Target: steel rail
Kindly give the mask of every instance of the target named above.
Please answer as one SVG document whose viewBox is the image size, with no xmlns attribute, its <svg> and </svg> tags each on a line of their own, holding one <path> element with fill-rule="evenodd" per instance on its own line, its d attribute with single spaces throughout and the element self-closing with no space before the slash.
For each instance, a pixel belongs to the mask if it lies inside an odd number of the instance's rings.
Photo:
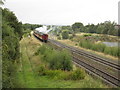
<svg viewBox="0 0 120 90">
<path fill-rule="evenodd" d="M 119 85 L 120 81 L 120 79 L 111 75 L 106 72 L 103 71 L 98 68 L 91 66 L 93 65 L 88 64 L 79 58 L 79 59 L 74 56 L 73 57 L 73 61 L 78 64 L 82 66 L 86 69 L 88 69 L 86 70 L 95 74 L 100 77 L 106 81 L 108 82 L 106 83 L 109 83 L 115 86 L 120 87 L 120 83 Z M 105 60 L 101 58 L 96 56 L 97 57 L 93 56 L 92 56 L 87 53 L 87 54 L 84 52 L 80 52 L 78 49 L 68 46 L 65 45 L 60 43 L 60 42 L 52 40 L 49 40 L 49 41 L 58 46 L 64 48 L 66 48 L 75 53 L 86 56 L 86 57 L 96 61 L 96 60 L 101 63 L 105 65 L 107 65 L 118 70 L 120 70 L 120 69 L 119 65 L 116 64 Z"/>
<path fill-rule="evenodd" d="M 80 51 L 82 50 L 77 49 L 74 47 L 69 46 L 62 44 L 61 43 L 56 41 L 50 40 L 51 41 L 56 44 L 60 44 L 58 45 L 62 47 L 62 48 L 66 48 L 73 52 L 83 56 L 87 56 L 85 57 L 93 60 L 96 61 L 97 61 L 103 64 L 113 68 L 119 71 L 120 71 L 120 65 L 118 64 L 114 64 L 116 63 L 111 62 L 100 57 L 89 54 L 86 52 Z"/>
</svg>

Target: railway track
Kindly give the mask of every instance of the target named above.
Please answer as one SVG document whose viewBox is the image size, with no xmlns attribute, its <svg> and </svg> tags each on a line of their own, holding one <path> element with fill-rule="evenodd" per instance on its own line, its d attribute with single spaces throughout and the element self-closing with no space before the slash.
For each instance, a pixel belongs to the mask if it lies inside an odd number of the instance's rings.
<svg viewBox="0 0 120 90">
<path fill-rule="evenodd" d="M 120 78 L 113 75 L 107 72 L 106 72 L 103 70 L 94 66 L 93 67 L 90 63 L 84 62 L 86 61 L 81 58 L 79 58 L 73 55 L 73 62 L 77 64 L 79 66 L 81 66 L 87 70 L 85 71 L 87 71 L 97 76 L 98 76 L 108 83 L 111 84 L 116 87 L 120 87 Z M 68 49 L 69 50 L 73 53 L 77 54 L 86 58 L 87 58 L 91 59 L 92 62 L 97 62 L 105 66 L 110 67 L 118 72 L 119 75 L 120 72 L 120 65 L 117 63 L 113 62 L 109 60 L 107 60 L 103 58 L 90 54 L 89 53 L 82 50 L 80 50 L 76 48 L 69 46 L 63 44 L 57 41 L 53 40 L 49 40 L 51 43 L 59 47 Z"/>
<path fill-rule="evenodd" d="M 59 47 L 65 48 L 73 52 L 74 53 L 76 53 L 80 55 L 93 60 L 99 62 L 103 64 L 111 67 L 119 71 L 120 71 L 120 65 L 117 63 L 112 62 L 109 60 L 107 60 L 105 59 L 91 54 L 82 50 L 80 50 L 76 48 L 62 44 L 62 43 L 52 40 L 49 41 L 52 42 L 55 44 L 61 46 Z"/>
</svg>

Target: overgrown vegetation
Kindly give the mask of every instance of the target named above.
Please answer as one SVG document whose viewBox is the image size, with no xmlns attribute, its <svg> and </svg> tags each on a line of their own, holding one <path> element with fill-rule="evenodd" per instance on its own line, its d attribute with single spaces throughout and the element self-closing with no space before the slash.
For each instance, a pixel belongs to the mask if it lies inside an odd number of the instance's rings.
<svg viewBox="0 0 120 90">
<path fill-rule="evenodd" d="M 64 80 L 80 80 L 85 78 L 86 74 L 84 70 L 77 68 L 77 69 L 73 71 L 69 71 L 57 70 L 50 70 L 45 67 L 46 66 L 41 65 L 38 70 L 39 73 L 37 74 L 41 76 L 46 76 L 53 79 Z"/>
<path fill-rule="evenodd" d="M 79 22 L 77 22 L 70 26 L 71 25 L 67 26 L 60 26 L 59 29 L 55 29 L 52 33 L 54 33 L 54 35 L 57 35 L 60 34 L 58 35 L 63 34 L 61 33 L 65 30 L 67 30 L 69 34 L 73 34 L 74 37 L 76 35 L 74 34 L 81 33 L 94 33 L 98 34 L 107 35 L 120 36 L 120 29 L 117 25 L 117 23 L 109 21 L 106 21 L 102 23 L 98 23 L 97 25 L 92 24 L 84 25 L 83 23 Z"/>
<path fill-rule="evenodd" d="M 120 36 L 120 32 L 119 34 L 120 30 L 120 28 L 115 28 L 116 24 L 117 25 L 115 22 L 107 21 L 103 22 L 105 23 L 98 23 L 97 25 L 91 24 L 89 24 L 85 26 L 81 23 L 79 22 L 77 22 L 72 25 L 72 30 L 73 28 L 74 33 L 82 32 L 87 33 L 91 33 L 104 34 L 112 35 L 116 36 Z"/>
<path fill-rule="evenodd" d="M 62 38 L 64 39 L 68 39 L 69 37 L 69 31 L 65 30 L 63 31 L 62 32 Z"/>
<path fill-rule="evenodd" d="M 40 53 L 36 53 L 35 55 L 36 50 L 40 51 L 38 49 L 40 46 L 40 42 L 36 40 L 33 36 L 30 37 L 25 37 L 21 40 L 20 44 L 21 50 L 21 60 L 22 60 L 18 65 L 17 67 L 19 67 L 16 77 L 17 83 L 18 85 L 15 87 L 20 88 L 103 88 L 108 87 L 103 84 L 102 84 L 101 80 L 97 79 L 94 80 L 93 78 L 88 75 L 85 74 L 85 77 L 83 78 L 82 74 L 84 75 L 84 71 L 85 70 L 77 69 L 74 65 L 74 71 L 70 70 L 72 71 L 56 70 L 56 69 L 54 70 L 49 68 L 46 61 L 44 60 L 43 59 L 41 54 Z M 21 66 L 22 63 L 22 68 Z M 80 70 L 80 75 L 79 73 Z M 79 74 L 79 79 L 78 77 Z M 78 78 L 77 80 L 75 79 Z M 27 52 L 29 53 L 26 53 Z M 77 71 L 78 70 L 78 73 Z"/>
<path fill-rule="evenodd" d="M 19 41 L 22 39 L 23 35 L 23 34 L 30 35 L 31 30 L 33 30 L 38 27 L 40 27 L 43 25 L 31 24 L 22 24 L 22 22 L 19 22 L 17 18 L 13 12 L 6 8 L 2 9 L 0 6 L 0 9 L 2 13 L 2 53 L 3 71 L 2 69 L 3 73 L 3 88 L 13 88 L 15 85 L 13 78 L 14 78 L 14 74 L 12 74 L 16 72 L 16 68 L 14 68 L 14 66 L 15 62 L 19 62 L 20 52 L 20 48 L 19 48 L 20 46 Z M 0 3 L 1 5 L 1 1 Z"/>
<path fill-rule="evenodd" d="M 80 80 L 85 78 L 85 74 L 84 70 L 80 69 L 77 69 L 73 71 L 72 62 L 71 56 L 69 52 L 65 50 L 59 51 L 56 50 L 46 45 L 42 45 L 35 54 L 37 55 L 40 54 L 42 55 L 42 60 L 45 64 L 46 65 L 41 65 L 38 70 L 39 73 L 38 74 L 42 76 L 47 76 L 51 78 L 59 79 L 68 80 Z"/>
<path fill-rule="evenodd" d="M 15 87 L 15 83 L 16 85 L 14 78 L 15 73 L 17 68 L 15 66 L 15 60 L 16 62 L 19 58 L 20 57 L 19 42 L 21 39 L 23 34 L 22 31 L 23 30 L 22 27 L 22 23 L 17 20 L 17 18 L 14 13 L 5 8 L 5 9 L 0 8 L 2 11 L 2 16 L 3 14 L 2 21 L 3 21 L 2 28 L 2 47 L 3 45 L 2 50 L 2 79 L 3 85 L 2 83 L 3 88 L 11 88 Z"/>
<path fill-rule="evenodd" d="M 36 24 L 32 24 L 26 23 L 22 25 L 23 29 L 26 30 L 33 30 L 39 27 L 42 27 L 43 25 Z"/>
<path fill-rule="evenodd" d="M 45 45 L 44 45 L 40 47 L 38 51 L 38 53 L 42 54 L 43 56 L 42 55 L 43 61 L 44 61 L 48 63 L 48 67 L 51 69 L 55 70 L 55 69 L 59 70 L 57 69 L 64 70 L 68 70 L 68 71 L 72 70 L 72 60 L 71 56 L 69 52 L 65 50 L 59 51 L 57 51 L 52 48 Z"/>
<path fill-rule="evenodd" d="M 119 49 L 119 47 L 108 47 L 105 45 L 101 43 L 95 43 L 91 41 L 87 40 L 81 40 L 79 44 L 81 47 L 89 49 L 96 51 L 105 53 L 106 54 L 107 54 L 118 57 L 120 56 Z"/>
</svg>

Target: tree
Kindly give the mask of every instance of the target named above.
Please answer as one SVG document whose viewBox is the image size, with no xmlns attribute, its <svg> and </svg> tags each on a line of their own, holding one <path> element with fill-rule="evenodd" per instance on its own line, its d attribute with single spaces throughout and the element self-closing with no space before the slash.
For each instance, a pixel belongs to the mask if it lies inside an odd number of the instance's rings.
<svg viewBox="0 0 120 90">
<path fill-rule="evenodd" d="M 20 52 L 19 48 L 20 44 L 19 46 L 19 41 L 22 35 L 22 23 L 17 20 L 17 18 L 14 13 L 5 8 L 6 9 L 1 9 L 3 13 L 2 18 L 3 23 L 2 24 L 2 78 L 3 76 L 2 80 L 3 84 L 2 83 L 3 88 L 12 88 L 16 87 L 14 85 L 14 81 L 13 81 L 15 73 L 16 73 L 16 69 L 14 63 L 17 60 L 19 60 Z"/>
<path fill-rule="evenodd" d="M 96 31 L 97 25 L 91 24 L 92 25 L 88 24 L 90 25 L 86 25 L 86 29 L 85 32 L 90 33 L 96 33 Z"/>
<path fill-rule="evenodd" d="M 103 23 L 99 24 L 98 24 L 96 29 L 96 33 L 99 34 L 101 34 L 103 29 L 104 29 L 104 27 Z"/>
<path fill-rule="evenodd" d="M 76 22 L 78 23 L 74 23 L 72 26 L 72 28 L 75 34 L 77 32 L 83 31 L 83 29 L 84 25 L 82 23 Z"/>
<path fill-rule="evenodd" d="M 105 21 L 104 24 L 104 29 L 102 30 L 102 34 L 109 34 L 112 29 L 113 29 L 112 26 L 111 22 L 109 21 Z"/>
<path fill-rule="evenodd" d="M 3 18 L 2 22 L 3 20 L 3 24 L 4 22 L 8 24 L 6 25 L 8 25 L 12 28 L 14 28 L 14 34 L 15 32 L 17 36 L 18 34 L 18 38 L 21 39 L 23 33 L 22 32 L 22 23 L 18 21 L 18 20 L 14 13 L 10 11 L 8 11 L 10 10 L 6 8 L 2 10 Z"/>
<path fill-rule="evenodd" d="M 62 38 L 64 39 L 68 39 L 69 37 L 69 32 L 66 30 L 65 29 L 62 33 Z"/>
</svg>

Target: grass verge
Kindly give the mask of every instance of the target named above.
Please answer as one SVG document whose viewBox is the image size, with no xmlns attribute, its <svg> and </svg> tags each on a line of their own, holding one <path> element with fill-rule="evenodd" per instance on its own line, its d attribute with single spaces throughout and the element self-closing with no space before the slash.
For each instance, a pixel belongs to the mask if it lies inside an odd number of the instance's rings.
<svg viewBox="0 0 120 90">
<path fill-rule="evenodd" d="M 48 71 L 44 73 L 48 74 L 46 75 L 40 75 L 39 71 L 42 66 L 45 67 L 43 66 L 47 67 L 45 63 L 43 62 L 42 58 L 39 57 L 39 55 L 35 55 L 35 53 L 38 49 L 39 48 L 41 43 L 34 38 L 35 37 L 31 37 L 29 38 L 27 37 L 23 39 L 20 44 L 21 44 L 21 61 L 18 65 L 19 68 L 16 77 L 16 81 L 20 82 L 19 83 L 19 88 L 106 88 L 107 86 L 102 83 L 99 79 L 95 80 L 93 78 L 88 75 L 86 75 L 84 79 L 77 80 L 67 79 L 69 80 L 63 79 L 63 76 L 66 77 L 66 75 L 72 74 L 73 75 L 70 75 L 74 77 L 78 74 L 74 74 L 72 73 L 79 73 L 79 71 L 75 72 L 72 72 L 68 73 L 67 71 L 55 70 L 47 70 L 47 68 L 44 68 Z M 42 69 L 41 69 L 41 70 L 45 71 Z M 60 75 L 63 74 L 65 75 Z M 73 78 L 75 79 L 77 78 Z"/>
</svg>

